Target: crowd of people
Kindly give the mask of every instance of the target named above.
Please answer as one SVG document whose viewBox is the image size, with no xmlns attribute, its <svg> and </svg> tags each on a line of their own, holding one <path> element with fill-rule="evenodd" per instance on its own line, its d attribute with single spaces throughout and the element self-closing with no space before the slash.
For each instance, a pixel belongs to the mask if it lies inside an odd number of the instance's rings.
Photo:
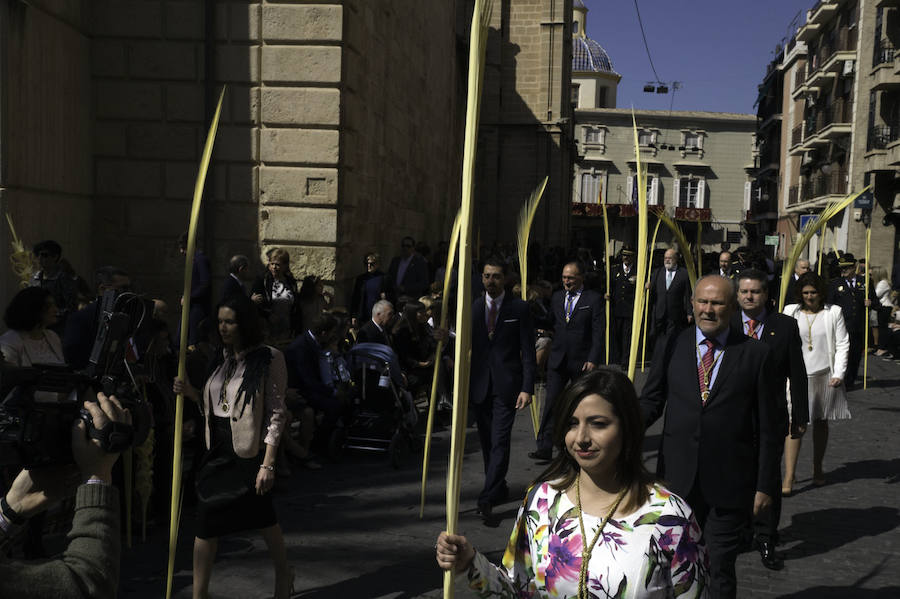
<svg viewBox="0 0 900 599">
<path fill-rule="evenodd" d="M 699 282 L 692 288 L 682 256 L 674 249 L 657 250 L 647 287 L 647 334 L 633 339 L 631 323 L 636 293 L 636 252 L 626 245 L 612 258 L 610 286 L 605 288 L 604 263 L 587 250 L 530 249 L 526 300 L 522 299 L 515 248 L 499 244 L 479 250 L 484 259 L 472 265 L 472 345 L 469 402 L 481 446 L 485 476 L 476 507 L 487 523 L 494 519 L 493 508 L 511 499 L 507 481 L 514 419 L 540 389 L 543 408 L 532 460 L 549 465 L 528 492 L 501 568 L 494 567 L 461 536 L 441 534 L 436 547 L 442 568 L 468 572 L 469 583 L 484 596 L 581 596 L 601 590 L 610 595 L 642 585 L 635 596 L 655 597 L 662 588 L 686 596 L 735 597 L 735 559 L 750 529 L 765 567 L 780 569 L 783 562 L 775 549 L 782 498 L 791 495 L 802 437 L 809 423 L 813 431 L 813 483 L 827 484 L 824 460 L 829 421 L 850 418 L 846 393 L 856 382 L 867 334 L 877 358 L 900 356 L 899 284 L 883 268 L 871 267 L 868 284 L 852 254 L 828 254 L 820 267 L 800 259 L 791 278 L 780 282 L 776 262 L 747 248 L 702 256 Z M 385 272 L 380 254 L 370 252 L 345 301 L 338 301 L 319 277 L 292 272 L 290 252 L 274 247 L 259 266 L 242 254 L 231 257 L 214 303 L 212 265 L 201 250 L 195 253 L 187 335 L 187 377 L 176 378 L 179 330 L 170 335 L 166 301 L 145 302 L 127 359 L 141 366 L 136 382 L 151 405 L 156 449 L 153 465 L 152 518 L 167 522 L 176 393 L 188 399 L 184 420 L 186 503 L 195 506 L 194 597 L 206 597 L 219 537 L 241 530 L 260 530 L 275 568 L 275 597 L 288 597 L 294 582 L 271 493 L 278 478 L 293 476 L 292 470 L 328 468 L 336 432 L 350 423 L 356 407 L 347 356 L 359 343 L 386 345 L 405 395 L 421 408 L 437 375 L 439 409 L 451 407 L 457 269 L 448 272 L 446 242 L 433 254 L 426 245 L 406 236 Z M 7 306 L 0 350 L 7 365 L 57 364 L 83 370 L 90 363 L 106 291 L 120 298 L 135 296 L 128 272 L 110 265 L 97 269 L 94 292 L 63 263 L 60 244 L 47 240 L 35 246 L 36 274 Z M 656 476 L 645 471 L 641 457 L 644 429 L 662 416 L 665 425 Z M 652 363 L 640 398 L 623 371 L 636 344 Z M 440 327 L 443 294 L 449 294 L 449 328 Z M 783 314 L 776 309 L 780 289 L 788 296 Z M 580 559 L 560 564 L 560 548 Z M 594 549 L 617 542 L 620 554 Z M 36 401 L 61 401 L 61 397 L 41 395 Z"/>
</svg>

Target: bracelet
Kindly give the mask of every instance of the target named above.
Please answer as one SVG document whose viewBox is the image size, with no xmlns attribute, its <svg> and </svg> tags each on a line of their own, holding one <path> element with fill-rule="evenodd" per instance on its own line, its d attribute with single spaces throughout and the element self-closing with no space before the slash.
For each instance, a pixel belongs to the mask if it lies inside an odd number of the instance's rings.
<svg viewBox="0 0 900 599">
<path fill-rule="evenodd" d="M 276 471 L 275 470 L 275 466 L 268 466 L 264 464 L 260 464 L 260 469 L 262 469 L 272 472 Z"/>
<path fill-rule="evenodd" d="M 88 485 L 93 485 L 110 486 L 110 484 L 106 481 L 96 477 L 92 477 L 86 480 L 82 483 Z"/>
<path fill-rule="evenodd" d="M 13 523 L 6 518 L 0 512 L 0 530 L 7 538 L 13 537 L 17 533 L 21 526 Z"/>
<path fill-rule="evenodd" d="M 0 497 L 0 514 L 13 525 L 20 525 L 25 523 L 26 519 L 22 517 L 14 510 L 11 507 L 7 501 L 5 496 Z"/>
</svg>

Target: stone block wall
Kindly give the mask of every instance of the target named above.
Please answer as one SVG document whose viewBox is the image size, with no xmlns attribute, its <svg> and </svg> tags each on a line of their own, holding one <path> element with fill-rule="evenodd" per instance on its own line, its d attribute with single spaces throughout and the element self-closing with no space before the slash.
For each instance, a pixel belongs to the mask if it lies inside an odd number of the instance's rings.
<svg viewBox="0 0 900 599">
<path fill-rule="evenodd" d="M 4 216 L 8 213 L 13 220 L 18 234 L 29 250 L 34 243 L 51 237 L 63 245 L 63 257 L 90 282 L 93 268 L 90 246 L 93 191 L 90 106 L 90 47 L 84 3 L 79 0 L 60 2 L 39 0 L 27 3 L 3 3 L 0 14 L 3 68 L 6 78 L 2 85 L 4 111 L 0 119 L 0 149 L 0 255 L 5 256 L 0 269 L 0 305 L 5 306 L 18 288 L 6 258 L 10 250 L 10 235 Z"/>
<path fill-rule="evenodd" d="M 364 271 L 363 258 L 368 251 L 379 251 L 386 267 L 391 257 L 399 253 L 400 237 L 407 235 L 426 242 L 433 250 L 439 240 L 448 239 L 452 222 L 459 205 L 462 139 L 465 116 L 465 81 L 462 76 L 468 51 L 458 48 L 455 25 L 457 16 L 455 2 L 419 3 L 375 3 L 362 0 L 351 0 L 344 3 L 342 122 L 340 142 L 341 161 L 336 278 L 349 293 L 352 278 Z"/>
<path fill-rule="evenodd" d="M 568 100 L 571 77 L 571 1 L 522 0 L 496 3 L 487 50 L 487 69 L 483 95 L 482 124 L 478 159 L 480 176 L 477 194 L 476 222 L 484 245 L 515 242 L 518 212 L 535 187 L 547 174 L 550 178 L 532 229 L 531 240 L 546 246 L 550 244 L 568 245 L 569 219 L 568 205 L 571 187 L 571 108 Z"/>
</svg>

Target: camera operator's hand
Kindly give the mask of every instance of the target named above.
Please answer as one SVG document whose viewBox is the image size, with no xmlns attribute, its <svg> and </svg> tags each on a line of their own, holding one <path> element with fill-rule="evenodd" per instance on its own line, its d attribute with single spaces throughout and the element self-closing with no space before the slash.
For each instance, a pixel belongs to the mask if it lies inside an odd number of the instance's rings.
<svg viewBox="0 0 900 599">
<path fill-rule="evenodd" d="M 78 420 L 72 432 L 72 448 L 74 458 L 84 480 L 97 479 L 107 483 L 111 483 L 111 470 L 118 457 L 118 453 L 108 453 L 103 450 L 99 441 L 88 437 L 86 425 L 82 420 Z M 109 421 L 132 424 L 132 417 L 129 411 L 122 407 L 118 399 L 114 396 L 108 397 L 100 391 L 97 395 L 97 402 L 86 401 L 83 406 L 90 412 L 95 429 L 102 429 Z"/>
<path fill-rule="evenodd" d="M 32 470 L 22 470 L 13 482 L 6 495 L 6 499 L 9 505 L 15 513 L 24 518 L 29 518 L 70 495 L 81 480 L 80 471 L 73 465 L 68 465 Z"/>
<path fill-rule="evenodd" d="M 181 394 L 189 399 L 196 402 L 200 401 L 199 391 L 188 382 L 176 377 L 173 382 L 173 392 L 177 394 Z"/>
</svg>

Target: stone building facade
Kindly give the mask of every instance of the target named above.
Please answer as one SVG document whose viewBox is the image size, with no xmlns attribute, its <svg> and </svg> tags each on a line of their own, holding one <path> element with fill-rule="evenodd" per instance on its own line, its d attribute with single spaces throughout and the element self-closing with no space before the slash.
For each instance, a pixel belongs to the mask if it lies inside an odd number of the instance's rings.
<svg viewBox="0 0 900 599">
<path fill-rule="evenodd" d="M 801 216 L 820 212 L 829 202 L 873 185 L 874 202 L 871 211 L 871 263 L 891 269 L 900 252 L 896 227 L 900 220 L 900 72 L 900 9 L 896 3 L 879 0 L 835 0 L 815 3 L 773 67 L 781 74 L 781 111 L 768 115 L 781 122 L 781 142 L 777 186 L 779 214 L 778 231 L 788 250 L 799 233 Z M 861 259 L 865 250 L 865 210 L 851 206 L 830 222 L 824 234 L 815 235 L 806 251 L 815 262 L 819 249 L 849 251 Z"/>
<path fill-rule="evenodd" d="M 748 212 L 751 202 L 755 120 L 754 115 L 689 111 L 659 111 L 635 110 L 634 115 L 639 132 L 638 140 L 642 164 L 648 166 L 647 197 L 652 210 L 664 210 L 677 220 L 690 241 L 695 244 L 698 234 L 704 251 L 712 251 L 754 240 L 756 229 L 748 224 Z M 616 88 L 621 77 L 614 69 L 610 57 L 600 44 L 585 35 L 588 9 L 578 0 L 574 5 L 573 64 L 571 100 L 574 107 L 576 152 L 571 201 L 573 239 L 579 247 L 592 249 L 597 256 L 604 254 L 602 204 L 606 202 L 610 229 L 611 252 L 617 253 L 625 244 L 635 247 L 637 239 L 636 197 L 636 171 L 632 109 L 616 109 Z M 657 243 L 659 247 L 672 244 L 672 235 L 664 226 L 659 232 Z"/>
<path fill-rule="evenodd" d="M 273 245 L 289 249 L 295 275 L 317 274 L 336 287 L 339 305 L 369 251 L 380 251 L 385 261 L 398 252 L 399 238 L 406 234 L 433 244 L 447 236 L 459 202 L 469 25 L 474 0 L 428 3 L 376 3 L 359 0 L 307 2 L 176 0 L 39 0 L 3 3 L 0 43 L 3 63 L 0 210 L 10 212 L 26 245 L 48 237 L 59 240 L 76 271 L 89 278 L 95 267 L 113 262 L 130 271 L 139 287 L 177 304 L 184 264 L 174 242 L 187 225 L 195 177 L 206 129 L 221 85 L 228 86 L 201 218 L 201 245 L 211 257 L 218 281 L 232 253 L 260 256 Z M 551 181 L 532 239 L 562 243 L 567 236 L 571 131 L 569 100 L 571 1 L 520 0 L 496 3 L 489 40 L 480 137 L 476 217 L 483 242 L 515 240 L 514 215 L 537 182 L 548 173 Z M 9 269 L 3 269 L 0 298 L 4 303 L 14 291 Z M 3 227 L 0 242 L 8 249 L 8 231 Z"/>
</svg>

